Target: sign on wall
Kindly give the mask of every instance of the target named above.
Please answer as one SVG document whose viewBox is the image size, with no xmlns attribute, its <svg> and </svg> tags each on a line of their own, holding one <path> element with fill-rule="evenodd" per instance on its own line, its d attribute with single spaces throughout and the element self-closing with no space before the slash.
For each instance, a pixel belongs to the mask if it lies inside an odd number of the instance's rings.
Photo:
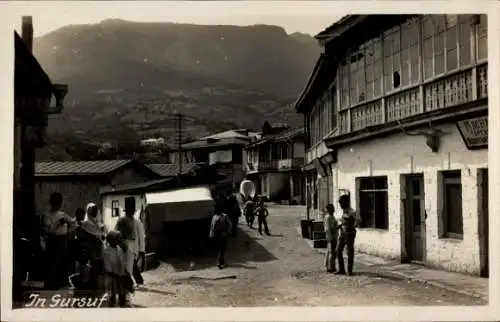
<svg viewBox="0 0 500 322">
<path fill-rule="evenodd" d="M 470 149 L 476 149 L 487 148 L 488 142 L 488 116 L 483 116 L 459 121 L 458 120 L 457 125 L 458 129 L 467 148 Z"/>
</svg>

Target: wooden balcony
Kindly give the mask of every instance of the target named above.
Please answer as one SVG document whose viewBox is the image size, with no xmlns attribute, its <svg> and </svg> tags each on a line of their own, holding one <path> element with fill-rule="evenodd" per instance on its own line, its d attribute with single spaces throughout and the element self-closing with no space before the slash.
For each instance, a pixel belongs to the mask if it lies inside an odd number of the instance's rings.
<svg viewBox="0 0 500 322">
<path fill-rule="evenodd" d="M 281 170 L 287 170 L 298 169 L 302 167 L 303 164 L 304 166 L 304 158 L 293 158 L 291 159 L 283 159 L 278 161 L 278 169 Z"/>
<path fill-rule="evenodd" d="M 383 126 L 400 122 L 420 116 L 425 119 L 427 114 L 435 116 L 451 115 L 456 112 L 457 107 L 471 105 L 471 103 L 478 102 L 488 97 L 488 86 L 487 62 L 472 68 L 466 69 L 438 79 L 424 83 L 372 101 L 339 111 L 338 118 L 338 131 L 326 140 L 327 146 L 334 147 L 336 141 L 346 141 L 342 138 L 354 136 L 358 133 L 369 131 L 368 128 L 378 129 Z"/>
</svg>

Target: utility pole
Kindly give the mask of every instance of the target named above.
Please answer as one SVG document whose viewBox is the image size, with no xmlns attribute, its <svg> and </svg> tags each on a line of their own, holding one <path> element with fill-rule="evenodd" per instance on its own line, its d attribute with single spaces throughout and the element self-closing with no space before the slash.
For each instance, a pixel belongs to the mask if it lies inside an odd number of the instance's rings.
<svg viewBox="0 0 500 322">
<path fill-rule="evenodd" d="M 183 163 L 182 152 L 182 144 L 183 134 L 182 136 L 183 129 L 182 125 L 183 115 L 179 112 L 177 115 L 177 128 L 178 152 L 179 172 L 178 174 L 180 179 L 182 172 L 182 167 Z"/>
</svg>

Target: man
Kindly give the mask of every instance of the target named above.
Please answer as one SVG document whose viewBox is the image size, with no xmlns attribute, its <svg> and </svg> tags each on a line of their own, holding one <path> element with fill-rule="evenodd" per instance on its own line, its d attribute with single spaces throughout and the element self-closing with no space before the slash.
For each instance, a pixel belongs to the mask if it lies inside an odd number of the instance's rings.
<svg viewBox="0 0 500 322">
<path fill-rule="evenodd" d="M 136 210 L 135 197 L 126 197 L 125 200 L 125 216 L 120 217 L 117 222 L 115 229 L 121 234 L 122 245 L 121 245 L 125 252 L 125 270 L 127 275 L 132 275 L 134 266 L 135 259 L 138 252 L 138 234 L 136 220 L 134 217 Z"/>
<path fill-rule="evenodd" d="M 238 224 L 241 213 L 240 207 L 235 195 L 231 192 L 229 192 L 226 201 L 227 210 L 227 214 L 229 215 L 232 225 L 232 230 L 231 235 L 236 238 L 237 232 Z"/>
<path fill-rule="evenodd" d="M 212 219 L 209 237 L 214 240 L 217 249 L 218 257 L 218 265 L 219 269 L 223 268 L 225 264 L 225 259 L 224 257 L 227 244 L 227 239 L 229 234 L 232 230 L 232 224 L 230 220 L 226 214 L 222 212 L 222 208 L 220 204 L 216 204 L 215 214 Z"/>
<path fill-rule="evenodd" d="M 350 207 L 350 197 L 347 195 L 342 195 L 339 199 L 339 204 L 342 211 L 342 215 L 340 219 L 340 234 L 337 247 L 337 252 L 339 268 L 338 274 L 346 274 L 344 263 L 343 252 L 345 246 L 347 249 L 348 262 L 347 265 L 347 271 L 348 275 L 352 275 L 353 271 L 354 257 L 354 245 L 356 233 L 356 227 L 360 225 L 361 221 L 356 211 Z"/>
<path fill-rule="evenodd" d="M 257 216 L 258 224 L 258 230 L 260 235 L 262 235 L 262 227 L 264 227 L 264 231 L 266 235 L 270 236 L 271 235 L 268 227 L 267 218 L 269 214 L 269 210 L 265 207 L 264 202 L 261 196 L 260 195 L 257 199 L 257 204 L 255 210 L 255 215 Z"/>
<path fill-rule="evenodd" d="M 327 243 L 326 264 L 325 262 L 327 272 L 331 273 L 335 273 L 335 263 L 336 259 L 335 253 L 337 244 L 338 234 L 338 225 L 337 221 L 334 216 L 335 207 L 331 204 L 326 205 L 326 213 L 324 219 L 324 226 Z"/>
<path fill-rule="evenodd" d="M 249 228 L 253 228 L 253 224 L 255 215 L 255 203 L 251 198 L 245 202 L 243 209 L 243 211 L 247 225 Z"/>
<path fill-rule="evenodd" d="M 140 219 L 136 219 L 137 234 L 138 240 L 137 238 L 138 244 L 138 254 L 134 262 L 133 272 L 133 276 L 136 283 L 139 286 L 144 284 L 144 280 L 142 276 L 142 271 L 144 266 L 145 256 L 145 234 L 144 227 Z M 141 214 L 142 216 L 142 211 Z"/>
<path fill-rule="evenodd" d="M 76 224 L 71 217 L 61 210 L 63 201 L 63 197 L 61 193 L 55 192 L 50 195 L 50 211 L 43 217 L 44 230 L 46 237 L 45 243 L 46 245 L 46 262 L 48 266 L 46 271 L 45 288 L 49 290 L 56 290 L 66 285 L 68 275 L 67 269 L 69 265 L 67 265 L 67 252 L 69 233 L 75 228 Z"/>
</svg>

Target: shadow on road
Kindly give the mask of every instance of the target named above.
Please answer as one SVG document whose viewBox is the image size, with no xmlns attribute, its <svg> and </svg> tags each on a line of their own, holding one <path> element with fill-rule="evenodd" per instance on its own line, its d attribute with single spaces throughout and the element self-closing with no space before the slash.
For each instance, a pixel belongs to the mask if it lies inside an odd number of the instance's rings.
<svg viewBox="0 0 500 322">
<path fill-rule="evenodd" d="M 251 236 L 239 227 L 237 237 L 230 237 L 229 239 L 225 256 L 228 267 L 237 267 L 247 269 L 256 269 L 256 266 L 248 265 L 249 262 L 265 262 L 277 260 L 278 259 L 257 241 L 262 238 L 256 238 Z M 177 271 L 200 270 L 216 266 L 216 259 L 217 255 L 215 247 L 210 242 L 204 249 L 202 254 L 196 255 L 192 253 L 188 254 L 179 254 L 175 256 L 160 256 L 160 261 L 170 265 Z"/>
</svg>

